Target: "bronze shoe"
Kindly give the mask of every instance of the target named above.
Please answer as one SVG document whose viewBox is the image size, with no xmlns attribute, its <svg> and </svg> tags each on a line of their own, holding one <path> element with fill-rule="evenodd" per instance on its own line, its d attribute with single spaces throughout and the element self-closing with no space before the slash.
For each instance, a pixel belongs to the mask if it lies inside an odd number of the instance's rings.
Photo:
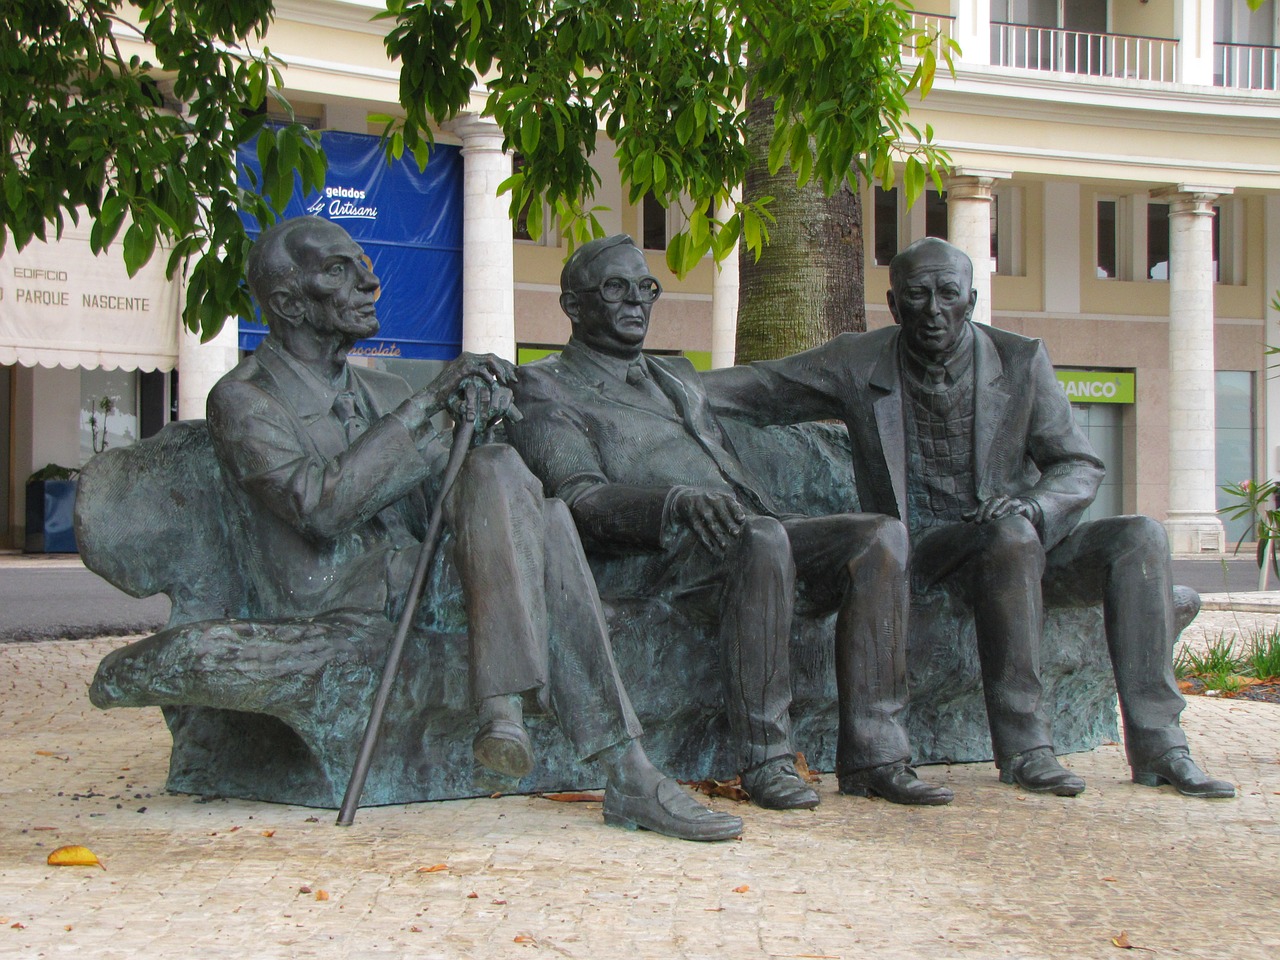
<svg viewBox="0 0 1280 960">
<path fill-rule="evenodd" d="M 473 753 L 477 762 L 491 771 L 517 779 L 523 778 L 532 770 L 534 763 L 533 749 L 527 732 L 522 723 L 505 719 L 492 719 L 483 725 L 473 741 Z"/>
<path fill-rule="evenodd" d="M 1194 797 L 1216 799 L 1231 798 L 1235 796 L 1235 788 L 1231 783 L 1207 777 L 1192 759 L 1187 748 L 1179 747 L 1169 751 L 1147 765 L 1146 769 L 1131 768 L 1133 782 L 1147 786 L 1172 785 L 1182 794 Z"/>
<path fill-rule="evenodd" d="M 1033 749 L 1006 759 L 1000 765 L 1000 781 L 1009 784 L 1015 783 L 1028 791 L 1054 794 L 1065 797 L 1076 796 L 1086 788 L 1084 780 L 1061 766 L 1050 748 L 1046 746 Z"/>
<path fill-rule="evenodd" d="M 659 782 L 650 796 L 635 796 L 624 793 L 610 781 L 606 788 L 603 809 L 605 823 L 633 830 L 641 828 L 679 839 L 693 841 L 716 841 L 733 839 L 741 835 L 744 822 L 737 816 L 712 810 L 697 802 L 668 777 Z"/>
<path fill-rule="evenodd" d="M 810 809 L 819 805 L 819 796 L 797 773 L 792 755 L 776 757 L 757 767 L 743 773 L 741 778 L 743 787 L 757 805 L 767 809 L 785 810 L 790 809 Z"/>
<path fill-rule="evenodd" d="M 954 795 L 950 788 L 929 783 L 918 778 L 915 770 L 902 760 L 838 776 L 840 793 L 856 796 L 879 797 L 894 803 L 912 805 L 943 805 L 952 802 Z"/>
</svg>

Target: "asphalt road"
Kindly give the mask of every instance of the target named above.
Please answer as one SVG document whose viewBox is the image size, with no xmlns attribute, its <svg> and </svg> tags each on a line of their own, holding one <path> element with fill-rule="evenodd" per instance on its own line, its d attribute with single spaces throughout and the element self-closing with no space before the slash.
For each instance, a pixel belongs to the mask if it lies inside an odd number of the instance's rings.
<svg viewBox="0 0 1280 960">
<path fill-rule="evenodd" d="M 130 597 L 75 561 L 48 561 L 6 558 L 0 561 L 0 642 L 24 641 L 63 638 L 76 639 L 99 636 L 154 632 L 163 626 L 169 616 L 170 602 L 164 595 L 141 599 Z"/>
<path fill-rule="evenodd" d="M 68 639 L 155 632 L 165 624 L 171 607 L 166 596 L 139 599 L 128 596 L 82 566 L 75 558 L 46 558 L 11 555 L 0 557 L 0 643 L 64 638 Z M 1245 592 L 1257 590 L 1258 569 L 1252 560 L 1230 558 L 1223 560 L 1174 559 L 1175 581 L 1193 587 L 1202 593 Z M 1280 583 L 1274 575 L 1268 585 L 1269 590 L 1280 590 Z"/>
</svg>

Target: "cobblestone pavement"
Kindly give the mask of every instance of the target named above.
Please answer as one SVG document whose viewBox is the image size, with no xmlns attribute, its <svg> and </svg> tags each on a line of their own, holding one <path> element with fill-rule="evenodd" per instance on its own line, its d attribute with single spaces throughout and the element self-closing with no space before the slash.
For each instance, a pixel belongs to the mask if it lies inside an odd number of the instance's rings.
<svg viewBox="0 0 1280 960">
<path fill-rule="evenodd" d="M 1147 957 L 1273 958 L 1280 954 L 1280 706 L 1193 698 L 1183 718 L 1195 751 L 1207 769 L 1239 784 L 1235 801 L 1199 801 L 1131 784 L 1119 745 L 1067 758 L 1090 788 L 1076 800 L 1036 796 L 999 784 L 990 763 L 929 768 L 929 775 L 956 790 L 952 807 L 924 809 L 840 796 L 830 775 L 820 783 L 823 803 L 816 811 L 776 813 L 738 805 L 748 828 L 743 840 L 704 846 L 604 826 L 598 804 L 515 797 L 364 809 L 351 829 L 334 828 L 332 811 L 165 794 L 168 737 L 158 710 L 95 711 L 84 691 L 98 659 L 122 639 L 28 644 L 0 648 L 0 811 L 0 956 L 30 958 L 391 958 L 624 957 L 631 958 L 1118 958 L 1120 932 Z M 86 844 L 107 868 L 46 866 L 49 851 L 65 844 Z"/>
</svg>

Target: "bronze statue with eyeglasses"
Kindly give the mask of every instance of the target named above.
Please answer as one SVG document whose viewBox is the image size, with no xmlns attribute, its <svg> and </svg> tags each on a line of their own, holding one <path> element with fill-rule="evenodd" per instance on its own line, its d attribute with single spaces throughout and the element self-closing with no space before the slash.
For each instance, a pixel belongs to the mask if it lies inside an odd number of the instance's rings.
<svg viewBox="0 0 1280 960">
<path fill-rule="evenodd" d="M 697 374 L 684 358 L 647 356 L 642 352 L 652 309 L 662 290 L 630 236 L 620 235 L 587 243 L 573 252 L 562 271 L 560 302 L 574 330 L 561 355 L 524 366 L 513 388 L 525 419 L 508 425 L 508 436 L 548 491 L 568 504 L 590 555 L 626 555 L 639 561 L 647 595 L 662 596 L 717 625 L 727 714 L 740 756 L 744 785 L 758 805 L 778 809 L 814 807 L 819 795 L 796 774 L 790 722 L 789 644 L 794 610 L 838 611 L 835 642 L 840 718 L 837 765 L 842 792 L 911 804 L 942 804 L 952 800 L 951 790 L 921 781 L 909 766 L 910 748 L 900 717 L 906 697 L 905 651 L 907 534 L 899 520 L 853 513 L 813 518 L 783 515 L 741 462 L 711 410 Z"/>
</svg>

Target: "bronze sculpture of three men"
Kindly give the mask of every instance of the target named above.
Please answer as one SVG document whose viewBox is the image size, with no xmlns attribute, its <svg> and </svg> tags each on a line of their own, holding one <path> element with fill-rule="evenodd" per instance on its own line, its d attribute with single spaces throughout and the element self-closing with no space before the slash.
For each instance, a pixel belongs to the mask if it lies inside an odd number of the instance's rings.
<svg viewBox="0 0 1280 960">
<path fill-rule="evenodd" d="M 839 720 L 837 770 L 841 792 L 910 804 L 948 804 L 952 791 L 917 778 L 901 716 L 907 698 L 906 645 L 911 583 L 941 583 L 973 606 L 994 752 L 1003 779 L 1028 789 L 1073 796 L 1085 783 L 1057 763 L 1039 701 L 1038 636 L 1043 604 L 1102 601 L 1134 781 L 1210 797 L 1233 796 L 1231 784 L 1207 778 L 1191 760 L 1177 720 L 1183 704 L 1172 678 L 1173 615 L 1168 549 L 1160 525 L 1141 517 L 1076 524 L 1102 477 L 1102 466 L 1078 430 L 1040 342 L 972 324 L 971 263 L 944 241 L 921 241 L 897 256 L 891 268 L 893 328 L 840 338 L 804 355 L 699 376 L 686 361 L 643 354 L 651 310 L 662 289 L 628 236 L 597 240 L 575 249 L 563 270 L 561 303 L 574 329 L 563 354 L 519 369 L 493 356 L 462 355 L 417 394 L 398 378 L 348 364 L 350 346 L 377 331 L 378 281 L 357 243 L 329 220 L 299 217 L 263 231 L 250 259 L 249 284 L 270 328 L 264 343 L 215 386 L 209 401 L 209 433 L 234 501 L 232 525 L 275 616 L 301 616 L 346 607 L 397 615 L 422 533 L 424 494 L 448 453 L 430 418 L 469 397 L 481 428 L 505 417 L 510 443 L 473 447 L 445 506 L 469 618 L 471 694 L 477 705 L 476 761 L 500 773 L 521 777 L 535 762 L 522 720 L 525 709 L 553 712 L 580 759 L 599 761 L 607 775 L 605 820 L 697 841 L 739 836 L 740 818 L 704 807 L 652 766 L 616 666 L 587 552 L 635 554 L 654 590 L 717 625 L 726 705 L 744 784 L 756 804 L 778 809 L 815 807 L 819 795 L 796 773 L 790 727 L 788 642 L 794 610 L 834 611 Z M 717 418 L 723 415 L 765 424 L 838 417 L 848 424 L 862 513 L 810 518 L 781 513 L 738 459 Z"/>
</svg>

